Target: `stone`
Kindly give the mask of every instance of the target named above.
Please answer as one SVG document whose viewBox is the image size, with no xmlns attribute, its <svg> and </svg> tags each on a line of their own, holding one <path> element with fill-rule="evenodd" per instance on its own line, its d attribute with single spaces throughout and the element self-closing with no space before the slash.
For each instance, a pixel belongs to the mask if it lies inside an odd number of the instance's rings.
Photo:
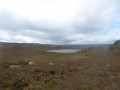
<svg viewBox="0 0 120 90">
<path fill-rule="evenodd" d="M 55 71 L 54 70 L 50 70 L 50 74 L 55 74 Z"/>
<path fill-rule="evenodd" d="M 107 64 L 108 67 L 111 65 Z"/>
<path fill-rule="evenodd" d="M 54 64 L 53 63 L 49 63 L 49 65 L 53 66 Z"/>
<path fill-rule="evenodd" d="M 31 61 L 30 60 L 29 65 L 35 65 L 37 63 L 35 61 Z"/>
<path fill-rule="evenodd" d="M 10 68 L 19 68 L 21 66 L 19 65 L 10 65 Z"/>
</svg>

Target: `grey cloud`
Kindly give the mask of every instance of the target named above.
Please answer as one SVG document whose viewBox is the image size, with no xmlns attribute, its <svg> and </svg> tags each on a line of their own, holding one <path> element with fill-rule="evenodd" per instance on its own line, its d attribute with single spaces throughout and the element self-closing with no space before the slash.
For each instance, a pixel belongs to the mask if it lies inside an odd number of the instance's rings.
<svg viewBox="0 0 120 90">
<path fill-rule="evenodd" d="M 63 30 L 61 30 L 66 28 L 60 27 L 58 29 L 58 26 L 53 26 L 51 27 L 47 21 L 41 20 L 35 22 L 21 17 L 14 13 L 8 10 L 2 9 L 0 9 L 0 29 L 2 30 L 6 30 L 8 32 L 12 33 L 13 35 L 18 34 L 24 34 L 26 30 L 27 32 L 28 30 L 33 31 L 33 33 L 36 32 L 42 32 L 47 34 L 48 32 L 48 34 L 63 33 Z M 37 37 L 40 35 L 36 36 L 38 35 L 31 35 L 31 32 L 28 32 L 27 34 L 32 37 L 34 36 Z"/>
<path fill-rule="evenodd" d="M 118 19 L 116 19 L 120 17 L 120 15 L 118 12 L 116 17 L 116 11 L 119 11 L 117 3 L 119 0 L 115 0 L 113 7 L 113 11 L 109 12 L 109 9 L 111 4 L 110 2 L 109 6 L 104 6 L 99 10 L 93 11 L 89 11 L 87 14 L 85 10 L 85 14 L 84 13 L 76 13 L 74 20 L 68 23 L 63 22 L 63 23 L 48 21 L 43 20 L 33 21 L 23 18 L 10 11 L 6 10 L 0 10 L 0 32 L 3 32 L 3 36 L 0 36 L 0 40 L 4 41 L 21 42 L 47 43 L 48 44 L 72 44 L 91 43 L 110 43 L 116 39 L 120 39 L 120 33 L 115 35 L 116 34 L 108 34 L 108 32 L 112 31 L 109 29 L 114 29 L 110 27 L 113 27 L 117 22 L 118 24 Z M 81 14 L 85 15 L 85 20 L 85 21 L 80 20 L 82 19 Z M 110 13 L 104 14 L 104 11 L 107 12 L 107 11 Z M 109 0 L 105 0 L 107 1 Z M 115 6 L 116 4 L 117 6 Z"/>
<path fill-rule="evenodd" d="M 10 31 L 14 30 L 12 31 L 19 30 L 27 29 L 36 30 L 42 30 L 45 28 L 41 25 L 42 26 L 37 26 L 37 24 L 29 20 L 27 20 L 10 11 L 9 10 L 1 9 L 0 10 L 0 29 L 7 30 L 12 30 Z"/>
</svg>

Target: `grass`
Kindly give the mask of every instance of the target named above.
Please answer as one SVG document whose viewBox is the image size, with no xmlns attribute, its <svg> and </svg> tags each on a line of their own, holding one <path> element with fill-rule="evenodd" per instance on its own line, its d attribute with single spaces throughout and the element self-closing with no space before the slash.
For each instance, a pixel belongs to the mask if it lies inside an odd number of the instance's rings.
<svg viewBox="0 0 120 90">
<path fill-rule="evenodd" d="M 29 47 L 13 46 L 8 48 L 8 46 L 4 46 L 4 50 L 2 50 L 1 55 L 2 55 L 0 59 L 0 89 L 3 90 L 119 90 L 120 88 L 120 60 L 119 51 L 109 50 L 103 49 L 102 47 L 87 49 L 80 52 L 75 53 L 71 54 L 53 53 L 47 53 L 46 50 L 53 49 L 61 49 L 57 47 L 37 47 L 37 50 L 36 47 Z M 29 60 L 30 61 L 35 61 L 38 63 L 35 65 L 28 65 Z M 12 68 L 8 67 L 11 65 L 20 65 L 20 68 Z M 51 63 L 53 64 L 48 64 Z"/>
</svg>

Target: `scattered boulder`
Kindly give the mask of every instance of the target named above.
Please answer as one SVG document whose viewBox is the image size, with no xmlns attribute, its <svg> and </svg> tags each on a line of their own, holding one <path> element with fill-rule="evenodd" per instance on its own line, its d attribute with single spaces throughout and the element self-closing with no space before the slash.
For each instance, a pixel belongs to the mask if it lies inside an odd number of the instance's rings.
<svg viewBox="0 0 120 90">
<path fill-rule="evenodd" d="M 53 66 L 54 64 L 53 63 L 49 63 L 49 65 Z"/>
<path fill-rule="evenodd" d="M 47 69 L 49 70 L 45 70 L 43 71 L 45 75 L 46 75 L 50 74 L 53 75 L 57 72 L 56 71 L 52 69 Z"/>
<path fill-rule="evenodd" d="M 48 71 L 51 73 L 49 74 L 55 74 L 55 71 L 53 70 Z"/>
<path fill-rule="evenodd" d="M 19 65 L 10 65 L 10 68 L 19 68 L 21 66 Z"/>
<path fill-rule="evenodd" d="M 107 68 L 108 67 L 111 65 L 107 64 Z"/>
<path fill-rule="evenodd" d="M 31 61 L 30 60 L 29 65 L 35 65 L 37 63 L 35 61 Z"/>
<path fill-rule="evenodd" d="M 65 65 L 61 63 L 61 66 L 63 66 Z"/>
</svg>

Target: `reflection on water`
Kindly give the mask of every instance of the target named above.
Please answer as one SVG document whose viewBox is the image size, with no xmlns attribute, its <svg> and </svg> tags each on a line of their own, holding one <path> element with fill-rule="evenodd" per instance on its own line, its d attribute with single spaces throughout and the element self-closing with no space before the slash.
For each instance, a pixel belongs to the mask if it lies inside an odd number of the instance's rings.
<svg viewBox="0 0 120 90">
<path fill-rule="evenodd" d="M 81 51 L 80 49 L 63 49 L 59 50 L 49 50 L 46 52 L 50 52 L 63 53 L 73 53 Z"/>
</svg>

